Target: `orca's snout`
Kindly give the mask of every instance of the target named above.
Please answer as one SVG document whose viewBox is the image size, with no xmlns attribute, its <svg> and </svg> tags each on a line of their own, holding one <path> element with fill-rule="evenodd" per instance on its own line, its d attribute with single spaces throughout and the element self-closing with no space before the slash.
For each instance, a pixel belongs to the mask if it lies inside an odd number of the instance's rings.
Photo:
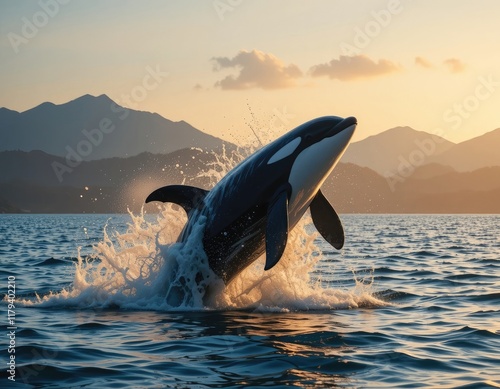
<svg viewBox="0 0 500 389">
<path fill-rule="evenodd" d="M 348 117 L 342 120 L 329 130 L 329 134 L 326 136 L 332 136 L 337 135 L 344 131 L 345 130 L 349 129 L 351 133 L 351 137 L 355 130 L 357 123 L 357 119 L 354 117 Z"/>
<path fill-rule="evenodd" d="M 353 126 L 355 127 L 357 124 L 357 119 L 354 117 L 348 117 L 344 119 L 334 127 L 337 129 L 338 133 L 339 132 L 343 130 Z"/>
</svg>

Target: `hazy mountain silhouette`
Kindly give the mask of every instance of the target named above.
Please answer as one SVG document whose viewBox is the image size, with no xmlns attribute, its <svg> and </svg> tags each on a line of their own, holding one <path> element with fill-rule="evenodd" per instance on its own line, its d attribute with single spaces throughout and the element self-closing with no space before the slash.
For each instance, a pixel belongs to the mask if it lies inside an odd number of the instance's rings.
<svg viewBox="0 0 500 389">
<path fill-rule="evenodd" d="M 402 184 L 397 191 L 400 202 L 400 212 L 405 213 L 500 213 L 500 204 L 498 200 L 500 195 L 500 167 L 489 167 L 470 172 L 451 172 L 428 179 L 419 179 L 412 177 Z"/>
<path fill-rule="evenodd" d="M 0 152 L 0 166 L 10 165 L 0 173 L 0 212 L 50 212 L 61 213 L 102 212 L 125 212 L 129 209 L 138 212 L 144 204 L 144 199 L 155 188 L 170 184 L 188 184 L 209 189 L 216 183 L 199 173 L 216 168 L 217 156 L 197 149 L 184 149 L 165 155 L 154 155 L 146 152 L 130 158 L 114 158 L 83 162 L 60 183 L 52 170 L 51 163 L 65 159 L 40 152 Z M 392 189 L 387 179 L 370 169 L 349 163 L 340 163 L 321 188 L 339 213 L 500 213 L 500 167 L 484 168 L 471 172 L 458 172 L 448 167 L 435 164 L 420 167 L 409 177 Z M 155 212 L 157 204 L 149 204 L 145 209 L 150 212 Z"/>
<path fill-rule="evenodd" d="M 126 212 L 128 208 L 139 210 L 148 194 L 154 189 L 164 185 L 181 183 L 209 188 L 215 184 L 208 177 L 200 176 L 200 172 L 210 169 L 217 160 L 214 153 L 191 148 L 176 151 L 168 154 L 160 154 L 142 153 L 136 156 L 127 158 L 112 158 L 93 161 L 84 161 L 71 172 L 64 175 L 62 181 L 59 180 L 52 167 L 53 162 L 64 163 L 64 158 L 55 156 L 39 151 L 26 152 L 18 151 L 0 152 L 0 166 L 7 167 L 0 172 L 0 194 L 4 201 L 6 212 L 15 208 L 28 212 L 60 212 L 65 213 L 78 212 Z"/>
<path fill-rule="evenodd" d="M 220 155 L 223 144 L 230 155 L 236 147 L 201 132 L 184 122 L 172 122 L 156 114 L 124 109 L 104 95 L 97 97 L 86 95 L 65 104 L 44 103 L 30 110 L 21 113 L 0 107 L 0 212 L 53 212 L 57 213 L 84 212 L 126 212 L 127 208 L 137 211 L 144 205 L 144 199 L 155 188 L 170 184 L 187 184 L 210 189 L 215 183 L 201 173 L 217 166 L 217 155 L 204 149 L 216 150 Z M 500 152 L 500 129 L 459 144 L 407 127 L 398 127 L 350 145 L 341 162 L 323 185 L 323 191 L 339 213 L 500 213 Z M 68 147 L 76 152 L 84 141 L 93 149 L 84 162 L 67 158 Z M 411 165 L 404 176 L 399 168 L 406 163 Z M 146 210 L 155 212 L 157 205 L 146 205 Z M 92 138 L 100 127 L 102 139 Z M 391 174 L 400 174 L 397 181 L 386 177 Z M 56 166 L 67 166 L 62 170 Z"/>
<path fill-rule="evenodd" d="M 59 106 L 48 101 L 22 113 L 0 107 L 0 151 L 13 150 L 29 151 L 40 150 L 49 154 L 73 159 L 94 160 L 106 158 L 135 156 L 143 152 L 168 154 L 173 151 L 191 147 L 198 147 L 211 150 L 220 148 L 224 142 L 218 138 L 205 134 L 183 121 L 173 122 L 155 113 L 146 112 L 123 108 L 104 95 L 97 96 L 85 95 Z M 369 168 L 384 176 L 399 173 L 401 168 L 410 164 L 413 169 L 418 166 L 433 163 L 451 167 L 458 171 L 469 171 L 488 166 L 500 166 L 500 129 L 461 143 L 455 144 L 443 138 L 407 127 L 397 127 L 351 144 L 343 157 L 342 161 Z"/>
<path fill-rule="evenodd" d="M 173 122 L 155 113 L 146 112 L 123 108 L 104 95 L 97 96 L 86 95 L 60 105 L 47 102 L 21 113 L 4 108 L 0 109 L 0 151 L 13 150 L 29 151 L 40 150 L 53 155 L 66 156 L 70 149 L 84 160 L 92 160 L 105 158 L 134 156 L 142 152 L 159 153 L 167 153 L 189 147 L 199 147 L 209 149 L 219 148 L 224 141 L 199 131 L 184 121 Z"/>
<path fill-rule="evenodd" d="M 111 158 L 93 161 L 85 161 L 62 176 L 63 180 L 59 180 L 53 169 L 53 163 L 65 163 L 64 158 L 51 155 L 41 151 L 33 151 L 29 152 L 15 151 L 0 152 L 0 166 L 5 167 L 0 173 L 0 183 L 4 183 L 20 181 L 32 183 L 38 185 L 59 187 L 66 186 L 117 186 L 142 176 L 146 176 L 161 183 L 167 181 L 195 180 L 198 173 L 215 161 L 214 154 L 198 149 L 183 149 L 167 154 L 160 154 L 142 153 L 136 156 L 127 158 Z"/>
<path fill-rule="evenodd" d="M 407 161 L 413 158 L 411 153 L 418 153 L 422 155 L 438 155 L 452 148 L 455 144 L 436 135 L 432 135 L 422 131 L 417 131 L 409 127 L 397 127 L 365 139 L 351 144 L 348 148 L 343 157 L 343 162 L 349 162 L 361 166 L 367 167 L 384 176 L 388 176 L 397 173 L 399 167 L 403 160 Z"/>
<path fill-rule="evenodd" d="M 447 166 L 436 163 L 429 163 L 416 168 L 410 176 L 414 179 L 428 179 L 446 174 L 456 172 L 451 166 Z"/>
<path fill-rule="evenodd" d="M 343 213 L 385 213 L 394 211 L 397 197 L 390 189 L 385 178 L 368 168 L 348 163 L 339 163 L 331 175 L 323 185 L 322 190 L 338 212 Z"/>
<path fill-rule="evenodd" d="M 2 198 L 0 198 L 0 213 L 18 213 L 22 212 L 22 210 L 14 206 L 9 202 Z"/>
<path fill-rule="evenodd" d="M 453 167 L 455 170 L 464 172 L 471 171 L 484 167 L 495 166 L 500 166 L 500 128 L 480 136 L 463 142 L 456 145 L 439 155 L 433 156 L 428 160 Z"/>
<path fill-rule="evenodd" d="M 457 172 L 447 167 L 434 165 L 431 172 L 426 166 L 419 168 L 394 191 L 391 190 L 386 179 L 370 169 L 347 163 L 340 163 L 323 186 L 323 190 L 337 211 L 341 213 L 500 213 L 500 167 L 483 168 L 472 172 Z"/>
<path fill-rule="evenodd" d="M 434 194 L 438 193 L 445 194 L 450 194 L 465 191 L 488 191 L 500 188 L 500 166 L 479 169 L 469 172 L 460 172 L 454 171 L 442 172 L 442 174 L 422 178 L 420 174 L 415 174 L 401 184 L 399 191 L 407 196 L 414 194 Z"/>
</svg>

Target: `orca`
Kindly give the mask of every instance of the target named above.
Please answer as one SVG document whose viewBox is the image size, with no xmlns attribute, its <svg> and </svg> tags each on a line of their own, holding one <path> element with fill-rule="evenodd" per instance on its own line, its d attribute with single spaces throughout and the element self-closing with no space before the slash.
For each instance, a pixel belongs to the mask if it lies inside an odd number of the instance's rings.
<svg viewBox="0 0 500 389">
<path fill-rule="evenodd" d="M 266 257 L 264 270 L 269 270 L 279 261 L 286 247 L 288 235 L 309 207 L 311 212 L 313 223 L 324 239 L 338 250 L 344 246 L 344 229 L 337 213 L 319 189 L 346 149 L 358 124 L 354 117 L 342 118 L 334 116 L 324 116 L 304 123 L 251 155 L 230 171 L 209 191 L 191 186 L 179 185 L 165 186 L 154 191 L 147 197 L 146 202 L 156 201 L 176 203 L 188 213 L 188 221 L 179 236 L 178 242 L 185 242 L 200 218 L 206 218 L 202 242 L 211 269 L 227 285 L 244 269 L 265 253 Z"/>
</svg>

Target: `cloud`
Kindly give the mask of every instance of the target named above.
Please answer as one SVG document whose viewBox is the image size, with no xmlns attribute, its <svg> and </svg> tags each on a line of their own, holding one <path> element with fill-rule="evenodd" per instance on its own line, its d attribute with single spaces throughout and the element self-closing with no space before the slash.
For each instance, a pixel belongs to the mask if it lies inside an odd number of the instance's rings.
<svg viewBox="0 0 500 389">
<path fill-rule="evenodd" d="M 466 67 L 466 66 L 460 59 L 454 58 L 449 58 L 444 61 L 443 64 L 447 66 L 449 71 L 452 73 L 459 73 L 464 71 Z"/>
<path fill-rule="evenodd" d="M 426 59 L 418 56 L 418 57 L 415 58 L 415 64 L 424 68 L 430 69 L 434 68 L 434 65 Z"/>
<path fill-rule="evenodd" d="M 282 61 L 273 55 L 256 50 L 250 51 L 240 51 L 234 58 L 222 57 L 213 58 L 215 71 L 219 71 L 226 68 L 235 68 L 239 70 L 239 75 L 230 75 L 217 82 L 215 86 L 225 90 L 232 90 L 256 88 L 271 89 L 287 88 L 295 85 L 295 80 L 302 76 L 301 70 L 294 64 L 287 65 Z"/>
<path fill-rule="evenodd" d="M 343 81 L 347 81 L 364 78 L 371 78 L 399 71 L 400 67 L 392 62 L 384 59 L 382 59 L 377 62 L 364 55 L 356 55 L 354 56 L 340 56 L 339 59 L 332 59 L 329 63 L 316 65 L 311 68 L 310 72 L 313 77 L 327 76 L 332 79 L 337 79 Z"/>
</svg>

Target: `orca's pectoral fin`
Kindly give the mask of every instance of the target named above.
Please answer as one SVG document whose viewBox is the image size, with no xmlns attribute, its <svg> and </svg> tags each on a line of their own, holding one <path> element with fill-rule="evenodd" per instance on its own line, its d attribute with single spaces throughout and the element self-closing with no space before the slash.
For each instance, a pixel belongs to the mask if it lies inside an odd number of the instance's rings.
<svg viewBox="0 0 500 389">
<path fill-rule="evenodd" d="M 196 187 L 181 185 L 170 185 L 158 189 L 152 192 L 145 200 L 146 203 L 153 201 L 169 202 L 177 204 L 184 208 L 184 210 L 188 213 L 193 209 L 200 205 L 209 191 Z"/>
<path fill-rule="evenodd" d="M 288 235 L 288 198 L 287 191 L 284 190 L 277 195 L 269 205 L 267 212 L 266 241 L 266 259 L 265 270 L 271 269 L 280 259 L 286 247 Z"/>
<path fill-rule="evenodd" d="M 324 196 L 320 189 L 310 205 L 310 209 L 313 221 L 316 228 L 326 241 L 330 243 L 334 248 L 339 249 L 343 247 L 345 238 L 344 237 L 344 232 L 342 224 L 339 217 L 334 209 L 327 199 Z"/>
</svg>

